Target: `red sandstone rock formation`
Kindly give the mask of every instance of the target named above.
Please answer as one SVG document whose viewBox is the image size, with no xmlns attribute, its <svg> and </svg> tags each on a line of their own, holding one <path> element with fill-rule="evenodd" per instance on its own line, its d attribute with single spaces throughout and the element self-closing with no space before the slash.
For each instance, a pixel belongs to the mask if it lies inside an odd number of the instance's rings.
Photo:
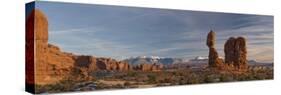
<svg viewBox="0 0 281 95">
<path fill-rule="evenodd" d="M 161 71 L 163 68 L 164 67 L 163 64 L 153 64 L 152 66 L 152 70 L 150 71 Z"/>
<path fill-rule="evenodd" d="M 151 71 L 152 69 L 152 64 L 141 64 L 140 66 L 140 70 L 143 71 Z"/>
<path fill-rule="evenodd" d="M 118 65 L 119 63 L 118 68 L 118 70 L 121 71 L 126 71 L 133 70 L 131 69 L 129 64 L 125 62 L 119 62 Z"/>
<path fill-rule="evenodd" d="M 234 52 L 235 43 L 236 39 L 232 37 L 230 37 L 226 42 L 224 46 L 225 59 L 225 63 L 228 64 L 234 64 L 235 50 Z"/>
<path fill-rule="evenodd" d="M 163 64 L 150 64 L 142 63 L 144 64 L 140 64 L 136 66 L 133 68 L 134 70 L 143 71 L 161 71 L 163 68 Z"/>
<path fill-rule="evenodd" d="M 215 41 L 216 37 L 215 36 L 215 32 L 214 32 L 211 30 L 208 34 L 207 39 L 207 43 L 206 43 L 209 48 L 209 61 L 208 63 L 210 67 L 218 67 L 222 65 L 223 64 L 223 60 L 219 58 L 219 56 L 215 48 Z"/>
<path fill-rule="evenodd" d="M 76 56 L 75 60 L 76 62 L 75 61 L 76 66 L 80 67 L 84 67 L 88 68 L 88 70 L 89 72 L 101 70 L 106 70 L 110 71 L 108 70 L 121 71 L 126 71 L 130 70 L 129 65 L 128 63 L 123 62 L 119 61 L 109 58 L 98 58 L 91 56 L 86 56 L 82 55 L 84 56 Z"/>
<path fill-rule="evenodd" d="M 246 70 L 247 68 L 247 54 L 246 43 L 246 39 L 242 37 L 234 38 L 235 37 L 230 37 L 226 42 L 224 46 L 225 58 L 225 62 L 223 62 L 223 60 L 219 58 L 219 56 L 215 48 L 215 33 L 212 31 L 208 34 L 207 39 L 207 45 L 209 48 L 209 66 L 211 67 L 215 67 L 222 70 L 232 70 L 230 69 Z"/>
<path fill-rule="evenodd" d="M 229 65 L 233 65 L 235 68 L 240 69 L 246 69 L 247 67 L 247 54 L 246 43 L 246 39 L 242 37 L 237 37 L 239 38 L 230 37 L 232 38 L 229 38 L 226 42 L 224 46 L 225 58 L 225 63 Z"/>
<path fill-rule="evenodd" d="M 31 12 L 31 13 L 28 17 L 26 22 L 27 40 L 26 38 L 27 49 L 27 53 L 26 53 L 29 58 L 27 58 L 27 66 L 34 66 L 33 69 L 35 71 L 30 71 L 31 69 L 27 70 L 27 72 L 34 72 L 32 73 L 27 75 L 27 80 L 31 80 L 29 79 L 28 78 L 33 78 L 29 76 L 34 76 L 34 77 L 33 81 L 37 84 L 47 84 L 57 82 L 70 74 L 71 70 L 71 66 L 72 68 L 74 64 L 73 55 L 69 53 L 67 53 L 61 52 L 59 48 L 53 45 L 49 44 L 48 43 L 48 21 L 45 15 L 40 11 L 36 9 Z M 28 84 L 31 81 L 27 81 Z M 34 59 L 32 57 L 33 55 Z"/>
</svg>

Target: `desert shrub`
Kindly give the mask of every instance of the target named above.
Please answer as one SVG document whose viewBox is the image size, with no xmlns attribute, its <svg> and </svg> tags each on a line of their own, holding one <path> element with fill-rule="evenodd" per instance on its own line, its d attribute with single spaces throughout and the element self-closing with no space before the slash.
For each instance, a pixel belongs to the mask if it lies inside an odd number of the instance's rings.
<svg viewBox="0 0 281 95">
<path fill-rule="evenodd" d="M 242 74 L 239 76 L 235 76 L 235 80 L 242 81 L 243 81 L 247 80 L 248 76 L 247 74 Z"/>
<path fill-rule="evenodd" d="M 102 83 L 98 83 L 96 89 L 105 89 L 106 87 L 106 85 Z"/>
<path fill-rule="evenodd" d="M 156 83 L 156 76 L 154 74 L 150 74 L 146 76 L 148 77 L 148 83 Z"/>
<path fill-rule="evenodd" d="M 124 86 L 130 86 L 132 84 L 130 82 L 126 81 L 124 84 Z"/>
<path fill-rule="evenodd" d="M 221 80 L 214 75 L 209 75 L 205 77 L 204 80 L 205 83 L 210 83 L 219 82 Z"/>
<path fill-rule="evenodd" d="M 136 72 L 131 71 L 127 73 L 127 76 L 132 77 L 136 77 L 137 76 L 137 72 Z"/>
<path fill-rule="evenodd" d="M 194 73 L 190 73 L 190 74 L 185 76 L 186 85 L 187 84 L 197 84 L 201 82 L 201 78 L 203 78 L 199 76 L 199 74 Z"/>
<path fill-rule="evenodd" d="M 170 78 L 164 78 L 163 83 L 171 83 L 172 81 L 172 79 Z"/>
<path fill-rule="evenodd" d="M 47 90 L 44 86 L 40 85 L 37 85 L 36 83 L 35 88 L 35 93 L 42 93 L 47 92 Z"/>
<path fill-rule="evenodd" d="M 114 85 L 113 88 L 125 88 L 124 85 L 120 84 L 116 84 L 118 85 Z"/>
<path fill-rule="evenodd" d="M 172 75 L 177 75 L 179 73 L 175 72 L 172 72 Z"/>
<path fill-rule="evenodd" d="M 182 76 L 179 80 L 179 85 L 183 85 L 187 83 L 187 82 Z"/>
<path fill-rule="evenodd" d="M 228 74 L 224 74 L 220 75 L 220 78 L 219 78 L 221 82 L 226 82 L 233 81 L 233 79 L 232 75 Z"/>
<path fill-rule="evenodd" d="M 36 85 L 35 89 L 36 93 L 50 93 L 59 92 L 68 91 L 64 85 L 60 83 L 56 83 L 56 84 L 40 85 Z"/>
<path fill-rule="evenodd" d="M 63 92 L 76 90 L 74 89 L 76 88 L 78 83 L 82 83 L 86 81 L 82 80 L 74 80 L 70 78 L 65 78 L 65 79 L 53 84 L 41 85 L 36 85 L 35 89 L 36 93 L 48 93 Z M 84 86 L 82 85 L 84 84 L 80 85 L 80 86 Z"/>
</svg>

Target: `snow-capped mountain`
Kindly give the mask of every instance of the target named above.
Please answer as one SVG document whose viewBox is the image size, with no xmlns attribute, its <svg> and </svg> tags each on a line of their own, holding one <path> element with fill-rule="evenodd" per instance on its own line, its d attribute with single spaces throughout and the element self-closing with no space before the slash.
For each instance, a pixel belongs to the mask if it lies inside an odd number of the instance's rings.
<svg viewBox="0 0 281 95">
<path fill-rule="evenodd" d="M 193 59 L 191 59 L 187 62 L 190 64 L 199 63 L 208 63 L 208 57 L 202 56 L 198 56 Z"/>
<path fill-rule="evenodd" d="M 194 59 L 180 58 L 171 58 L 167 57 L 151 56 L 139 56 L 137 57 L 133 57 L 123 60 L 124 61 L 128 62 L 130 64 L 137 65 L 135 64 L 140 64 L 144 63 L 149 64 L 158 63 L 156 64 L 160 63 L 166 65 L 180 63 L 187 63 L 191 64 L 196 63 L 207 63 L 208 61 L 208 57 L 200 56 L 195 57 Z"/>
<path fill-rule="evenodd" d="M 122 60 L 128 62 L 129 64 L 133 64 L 133 65 L 145 63 L 150 64 L 156 63 L 158 64 L 160 63 L 165 65 L 169 64 L 182 63 L 186 61 L 186 60 L 179 58 L 170 58 L 166 57 L 152 56 L 140 56 L 136 57 L 132 57 L 124 60 Z"/>
<path fill-rule="evenodd" d="M 198 56 L 193 59 L 195 60 L 203 60 L 208 59 L 208 57 L 202 56 Z"/>
<path fill-rule="evenodd" d="M 164 57 L 154 56 L 139 56 L 135 58 L 145 58 L 158 59 L 162 58 Z"/>
<path fill-rule="evenodd" d="M 127 63 L 135 65 L 144 63 L 148 64 L 152 64 L 154 63 L 158 64 L 160 63 L 165 65 L 178 64 L 176 63 L 181 64 L 208 64 L 208 57 L 204 56 L 198 56 L 192 59 L 184 58 L 171 58 L 167 57 L 151 56 L 139 56 L 137 57 L 133 57 L 123 60 L 124 61 L 129 62 Z M 251 60 L 247 61 L 251 64 L 256 63 L 257 63 L 257 62 L 253 60 Z M 222 59 L 224 58 L 222 57 L 218 57 Z"/>
</svg>

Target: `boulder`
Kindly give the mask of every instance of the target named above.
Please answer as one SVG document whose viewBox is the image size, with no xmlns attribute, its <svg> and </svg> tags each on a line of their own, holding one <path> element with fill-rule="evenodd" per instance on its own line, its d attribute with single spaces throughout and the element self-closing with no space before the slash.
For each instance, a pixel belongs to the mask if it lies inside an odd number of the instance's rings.
<svg viewBox="0 0 281 95">
<path fill-rule="evenodd" d="M 212 30 L 208 33 L 207 38 L 207 42 L 206 43 L 209 48 L 213 47 L 214 49 L 215 45 L 215 41 L 216 43 L 215 38 L 216 40 L 215 34 L 216 36 L 215 32 L 213 32 Z"/>
</svg>

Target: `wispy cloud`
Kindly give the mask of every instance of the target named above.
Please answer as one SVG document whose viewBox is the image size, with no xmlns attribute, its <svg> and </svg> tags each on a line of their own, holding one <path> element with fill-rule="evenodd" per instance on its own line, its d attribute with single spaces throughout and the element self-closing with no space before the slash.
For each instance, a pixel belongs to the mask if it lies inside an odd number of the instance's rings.
<svg viewBox="0 0 281 95">
<path fill-rule="evenodd" d="M 232 36 L 242 36 L 247 38 L 248 54 L 249 59 L 253 59 L 258 61 L 269 62 L 273 61 L 273 16 L 268 16 L 248 15 L 219 13 L 201 12 L 177 10 L 148 9 L 144 8 L 132 8 L 108 6 L 97 6 L 87 5 L 83 6 L 76 4 L 66 4 L 40 3 L 39 9 L 40 8 L 47 14 L 49 22 L 50 30 L 49 37 L 50 43 L 60 46 L 63 50 L 79 54 L 83 54 L 108 57 L 112 57 L 118 59 L 123 59 L 124 57 L 139 56 L 148 56 L 150 55 L 166 57 L 183 57 L 192 58 L 196 56 L 208 56 L 208 49 L 206 45 L 206 38 L 207 34 L 211 29 L 215 31 L 217 35 L 217 42 L 216 47 L 221 57 L 224 56 L 223 48 L 226 40 Z"/>
</svg>

